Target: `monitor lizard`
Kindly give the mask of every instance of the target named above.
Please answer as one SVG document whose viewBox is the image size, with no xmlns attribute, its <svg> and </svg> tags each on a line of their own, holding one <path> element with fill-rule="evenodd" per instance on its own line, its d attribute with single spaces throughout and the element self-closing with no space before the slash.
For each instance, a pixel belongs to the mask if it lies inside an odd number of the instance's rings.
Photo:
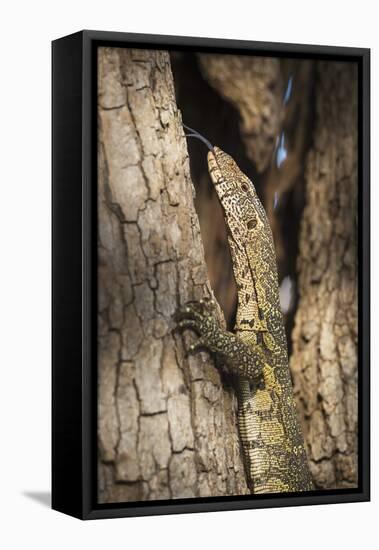
<svg viewBox="0 0 379 550">
<path fill-rule="evenodd" d="M 186 135 L 200 138 L 208 147 L 208 170 L 223 210 L 238 296 L 238 304 L 234 332 L 230 332 L 221 327 L 215 317 L 212 301 L 188 302 L 178 309 L 175 316 L 178 330 L 192 329 L 199 337 L 189 348 L 190 353 L 205 349 L 215 355 L 224 365 L 234 381 L 238 404 L 238 427 L 249 490 L 254 494 L 265 493 L 311 491 L 313 486 L 294 398 L 288 360 L 287 345 L 280 303 L 275 250 L 271 229 L 265 212 L 252 182 L 239 168 L 231 156 L 212 144 L 197 132 L 185 126 L 192 133 Z"/>
</svg>

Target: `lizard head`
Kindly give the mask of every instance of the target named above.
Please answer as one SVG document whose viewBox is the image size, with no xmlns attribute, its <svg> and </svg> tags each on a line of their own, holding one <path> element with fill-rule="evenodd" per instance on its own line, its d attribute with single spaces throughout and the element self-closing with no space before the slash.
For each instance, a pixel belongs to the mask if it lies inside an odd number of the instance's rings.
<svg viewBox="0 0 379 550">
<path fill-rule="evenodd" d="M 196 130 L 183 124 L 184 128 L 189 132 L 185 137 L 193 137 L 203 142 L 208 148 L 208 169 L 219 199 L 224 211 L 230 245 L 232 240 L 239 250 L 245 249 L 247 244 L 258 237 L 260 233 L 266 231 L 268 223 L 265 212 L 255 190 L 253 183 L 240 169 L 232 157 L 217 147 L 212 145 L 207 139 Z"/>
<path fill-rule="evenodd" d="M 258 197 L 254 186 L 250 179 L 241 171 L 232 157 L 217 147 L 213 147 L 208 153 L 208 170 L 221 204 L 225 213 L 225 220 L 227 225 L 229 236 L 239 248 L 244 247 L 247 243 L 252 241 L 265 227 L 266 223 L 266 218 L 265 213 Z"/>
</svg>

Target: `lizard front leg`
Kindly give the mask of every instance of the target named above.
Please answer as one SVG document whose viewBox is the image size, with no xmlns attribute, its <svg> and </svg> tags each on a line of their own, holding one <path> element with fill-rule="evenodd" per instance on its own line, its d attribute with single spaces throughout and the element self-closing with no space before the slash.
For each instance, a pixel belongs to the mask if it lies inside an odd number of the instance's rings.
<svg viewBox="0 0 379 550">
<path fill-rule="evenodd" d="M 201 349 L 205 349 L 218 357 L 225 366 L 230 374 L 241 379 L 244 379 L 256 384 L 261 378 L 264 364 L 261 356 L 254 347 L 244 342 L 234 334 L 223 329 L 212 314 L 212 302 L 201 301 L 199 302 L 189 302 L 177 310 L 175 317 L 178 330 L 190 329 L 198 335 L 199 339 L 189 347 L 189 352 L 193 353 Z"/>
</svg>

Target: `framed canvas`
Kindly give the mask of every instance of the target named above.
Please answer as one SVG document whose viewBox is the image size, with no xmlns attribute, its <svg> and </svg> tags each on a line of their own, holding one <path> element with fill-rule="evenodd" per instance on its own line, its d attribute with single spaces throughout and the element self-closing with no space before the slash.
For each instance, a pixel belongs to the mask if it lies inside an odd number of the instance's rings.
<svg viewBox="0 0 379 550">
<path fill-rule="evenodd" d="M 52 508 L 83 519 L 363 501 L 369 500 L 370 459 L 369 454 L 369 53 L 367 49 L 85 31 L 53 41 L 53 271 Z"/>
</svg>

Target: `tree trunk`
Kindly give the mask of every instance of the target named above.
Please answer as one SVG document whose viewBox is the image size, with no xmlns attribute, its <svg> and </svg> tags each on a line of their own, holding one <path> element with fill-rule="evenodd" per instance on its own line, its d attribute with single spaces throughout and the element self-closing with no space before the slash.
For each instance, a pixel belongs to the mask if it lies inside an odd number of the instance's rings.
<svg viewBox="0 0 379 550">
<path fill-rule="evenodd" d="M 188 155 L 179 112 L 176 105 L 168 52 L 110 48 L 99 48 L 99 117 L 98 240 L 99 317 L 98 326 L 98 434 L 99 446 L 98 501 L 102 503 L 127 501 L 242 494 L 247 490 L 238 437 L 234 391 L 222 380 L 211 359 L 204 352 L 187 358 L 185 351 L 192 337 L 189 332 L 181 336 L 172 332 L 174 325 L 172 317 L 178 306 L 189 300 L 211 295 L 197 215 L 193 205 L 194 192 L 189 173 Z"/>
<path fill-rule="evenodd" d="M 293 347 L 291 362 L 297 401 L 302 417 L 310 464 L 316 486 L 320 488 L 353 487 L 357 484 L 357 252 L 356 244 L 357 180 L 357 73 L 355 64 L 319 62 L 317 66 L 316 97 L 316 116 L 313 146 L 308 155 L 306 166 L 306 203 L 301 224 L 298 265 L 300 298 L 292 337 Z"/>
</svg>

